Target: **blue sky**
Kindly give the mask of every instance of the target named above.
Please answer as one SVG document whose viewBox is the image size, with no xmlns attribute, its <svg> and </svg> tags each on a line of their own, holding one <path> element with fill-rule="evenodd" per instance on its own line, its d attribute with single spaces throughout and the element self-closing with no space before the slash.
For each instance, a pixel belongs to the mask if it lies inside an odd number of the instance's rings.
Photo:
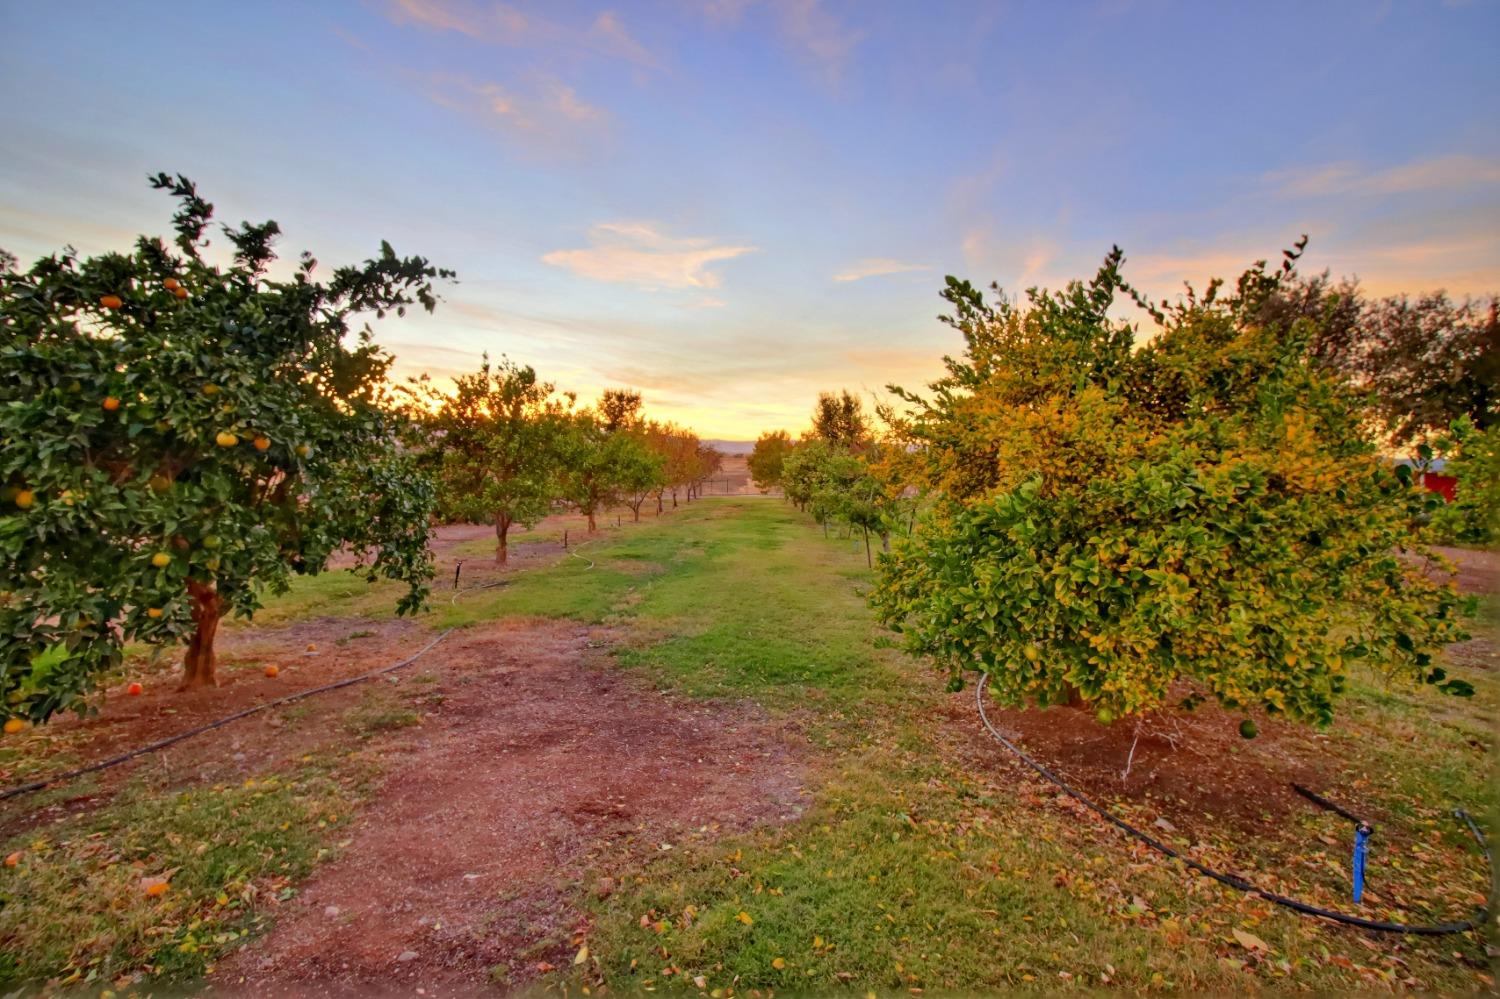
<svg viewBox="0 0 1500 999">
<path fill-rule="evenodd" d="M 1155 2 L 931 4 L 774 0 L 677 0 L 635 5 L 496 4 L 474 0 L 370 0 L 364 3 L 1 3 L 0 245 L 28 259 L 69 242 L 86 252 L 125 247 L 135 232 L 166 232 L 170 206 L 143 179 L 159 169 L 191 175 L 226 220 L 277 218 L 289 258 L 305 247 L 330 264 L 366 257 L 382 238 L 460 272 L 436 315 L 378 326 L 402 373 L 450 374 L 475 367 L 482 351 L 508 354 L 585 397 L 619 383 L 644 389 L 650 411 L 721 438 L 803 427 L 817 390 L 844 386 L 868 392 L 927 380 L 957 337 L 934 319 L 944 273 L 1016 289 L 1088 275 L 1113 243 L 1127 250 L 1127 276 L 1158 295 L 1238 270 L 1310 233 L 1309 268 L 1359 276 L 1370 291 L 1500 292 L 1499 4 L 1488 2 L 1165 3 Z"/>
</svg>

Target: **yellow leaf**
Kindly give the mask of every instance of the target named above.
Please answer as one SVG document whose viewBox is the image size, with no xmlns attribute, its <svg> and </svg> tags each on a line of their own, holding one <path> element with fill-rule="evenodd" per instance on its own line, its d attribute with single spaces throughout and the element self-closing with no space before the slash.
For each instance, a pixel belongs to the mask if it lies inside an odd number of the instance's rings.
<svg viewBox="0 0 1500 999">
<path fill-rule="evenodd" d="M 1266 952 L 1270 949 L 1266 942 L 1253 934 L 1235 927 L 1232 932 L 1235 939 L 1241 946 L 1248 950 Z"/>
<path fill-rule="evenodd" d="M 753 924 L 753 919 L 746 911 L 740 911 L 736 917 L 738 921 L 747 926 Z"/>
<path fill-rule="evenodd" d="M 573 961 L 574 966 L 584 963 L 589 958 L 589 950 L 586 944 L 580 947 Z"/>
</svg>

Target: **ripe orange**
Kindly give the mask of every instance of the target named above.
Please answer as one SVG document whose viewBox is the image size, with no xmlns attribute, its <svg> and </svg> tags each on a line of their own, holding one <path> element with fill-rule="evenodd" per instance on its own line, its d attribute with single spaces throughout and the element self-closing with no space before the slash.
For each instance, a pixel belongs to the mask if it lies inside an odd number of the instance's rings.
<svg viewBox="0 0 1500 999">
<path fill-rule="evenodd" d="M 36 496 L 32 490 L 22 489 L 16 493 L 14 500 L 17 506 L 23 509 L 30 508 L 33 504 Z"/>
<path fill-rule="evenodd" d="M 179 299 L 185 299 L 188 297 L 188 293 L 186 289 L 180 286 L 172 290 L 174 295 Z"/>
<path fill-rule="evenodd" d="M 264 673 L 267 678 L 274 678 L 278 676 L 279 672 L 279 667 L 273 664 L 265 666 Z"/>
<path fill-rule="evenodd" d="M 306 648 L 306 651 L 310 652 L 314 652 L 318 649 L 314 643 L 309 643 Z"/>
<path fill-rule="evenodd" d="M 215 395 L 220 391 L 220 387 L 215 384 L 204 384 L 201 390 L 203 395 L 210 396 Z"/>
<path fill-rule="evenodd" d="M 15 851 L 5 857 L 4 862 L 4 866 L 9 867 L 17 867 L 22 855 L 21 851 Z"/>
<path fill-rule="evenodd" d="M 141 683 L 137 682 L 131 682 L 126 689 L 126 693 L 131 696 L 140 696 L 143 692 L 143 687 Z"/>
<path fill-rule="evenodd" d="M 216 443 L 223 448 L 232 448 L 238 445 L 239 439 L 234 433 L 227 431 L 220 431 L 216 437 Z"/>
<path fill-rule="evenodd" d="M 256 450 L 263 452 L 267 451 L 271 445 L 270 439 L 262 435 L 254 438 L 253 445 Z"/>
<path fill-rule="evenodd" d="M 167 882 L 163 880 L 151 880 L 145 887 L 145 895 L 152 897 L 158 897 L 166 893 L 168 886 Z"/>
<path fill-rule="evenodd" d="M 105 410 L 112 412 L 118 410 L 121 404 L 121 400 L 117 397 L 111 396 L 107 396 L 103 401 L 102 405 Z"/>
<path fill-rule="evenodd" d="M 148 481 L 148 486 L 154 493 L 161 494 L 166 492 L 171 488 L 172 480 L 168 477 L 159 473 L 150 477 Z"/>
<path fill-rule="evenodd" d="M 169 290 L 175 290 L 180 287 L 180 283 L 174 277 L 168 277 L 163 282 L 164 286 Z"/>
<path fill-rule="evenodd" d="M 115 295 L 103 295 L 100 300 L 100 305 L 105 308 L 110 309 L 117 309 L 122 307 L 123 303 L 121 298 Z"/>
<path fill-rule="evenodd" d="M 309 456 L 311 452 L 310 446 L 306 444 L 298 444 L 295 449 L 296 454 L 300 457 L 305 458 Z"/>
<path fill-rule="evenodd" d="M 25 730 L 27 724 L 23 719 L 17 718 L 10 718 L 4 724 L 3 729 L 6 734 L 16 734 Z"/>
<path fill-rule="evenodd" d="M 159 619 L 163 614 L 163 609 L 154 607 L 147 610 L 147 616 L 152 619 Z"/>
<path fill-rule="evenodd" d="M 161 552 L 154 554 L 151 561 L 153 566 L 159 568 L 164 568 L 169 565 L 171 561 L 171 556 L 167 553 Z"/>
</svg>

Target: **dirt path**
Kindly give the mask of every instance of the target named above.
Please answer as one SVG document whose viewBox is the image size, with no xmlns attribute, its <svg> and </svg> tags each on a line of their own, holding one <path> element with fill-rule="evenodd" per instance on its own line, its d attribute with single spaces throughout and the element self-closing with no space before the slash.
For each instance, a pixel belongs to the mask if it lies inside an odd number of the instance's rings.
<svg viewBox="0 0 1500 999">
<path fill-rule="evenodd" d="M 538 966 L 571 960 L 579 914 L 571 903 L 595 854 L 634 848 L 659 849 L 694 829 L 787 820 L 801 811 L 798 756 L 783 734 L 744 707 L 665 697 L 608 664 L 598 635 L 576 625 L 503 623 L 454 635 L 434 652 L 444 698 L 417 727 L 383 742 L 388 775 L 358 821 L 343 855 L 316 873 L 265 938 L 223 960 L 210 981 L 220 994 L 340 995 L 423 989 L 426 996 L 470 994 L 498 981 L 515 985 L 538 974 Z"/>
</svg>

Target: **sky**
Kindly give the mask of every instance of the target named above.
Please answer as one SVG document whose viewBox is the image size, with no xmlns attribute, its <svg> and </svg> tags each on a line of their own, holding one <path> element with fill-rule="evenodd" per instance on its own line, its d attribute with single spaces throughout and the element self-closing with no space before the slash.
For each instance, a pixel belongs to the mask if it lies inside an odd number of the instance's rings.
<svg viewBox="0 0 1500 999">
<path fill-rule="evenodd" d="M 86 253 L 128 248 L 136 233 L 169 233 L 170 203 L 144 179 L 160 170 L 191 176 L 225 221 L 277 219 L 287 259 L 306 249 L 330 265 L 367 259 L 383 240 L 459 272 L 435 314 L 374 324 L 401 377 L 426 371 L 439 379 L 476 368 L 483 353 L 508 356 L 587 400 L 609 385 L 640 388 L 649 413 L 721 439 L 805 428 L 817 391 L 845 387 L 877 398 L 890 382 L 915 388 L 935 376 L 959 337 L 937 320 L 944 274 L 1018 291 L 1090 276 L 1112 244 L 1125 248 L 1125 277 L 1157 297 L 1238 272 L 1309 234 L 1304 269 L 1358 277 L 1369 292 L 1500 293 L 1500 3 L 1409 0 L 1232 4 L 1135 1 L 881 4 L 864 0 L 687 0 L 605 5 L 434 0 L 53 4 L 0 0 L 0 246 L 27 260 L 71 244 Z"/>
</svg>

